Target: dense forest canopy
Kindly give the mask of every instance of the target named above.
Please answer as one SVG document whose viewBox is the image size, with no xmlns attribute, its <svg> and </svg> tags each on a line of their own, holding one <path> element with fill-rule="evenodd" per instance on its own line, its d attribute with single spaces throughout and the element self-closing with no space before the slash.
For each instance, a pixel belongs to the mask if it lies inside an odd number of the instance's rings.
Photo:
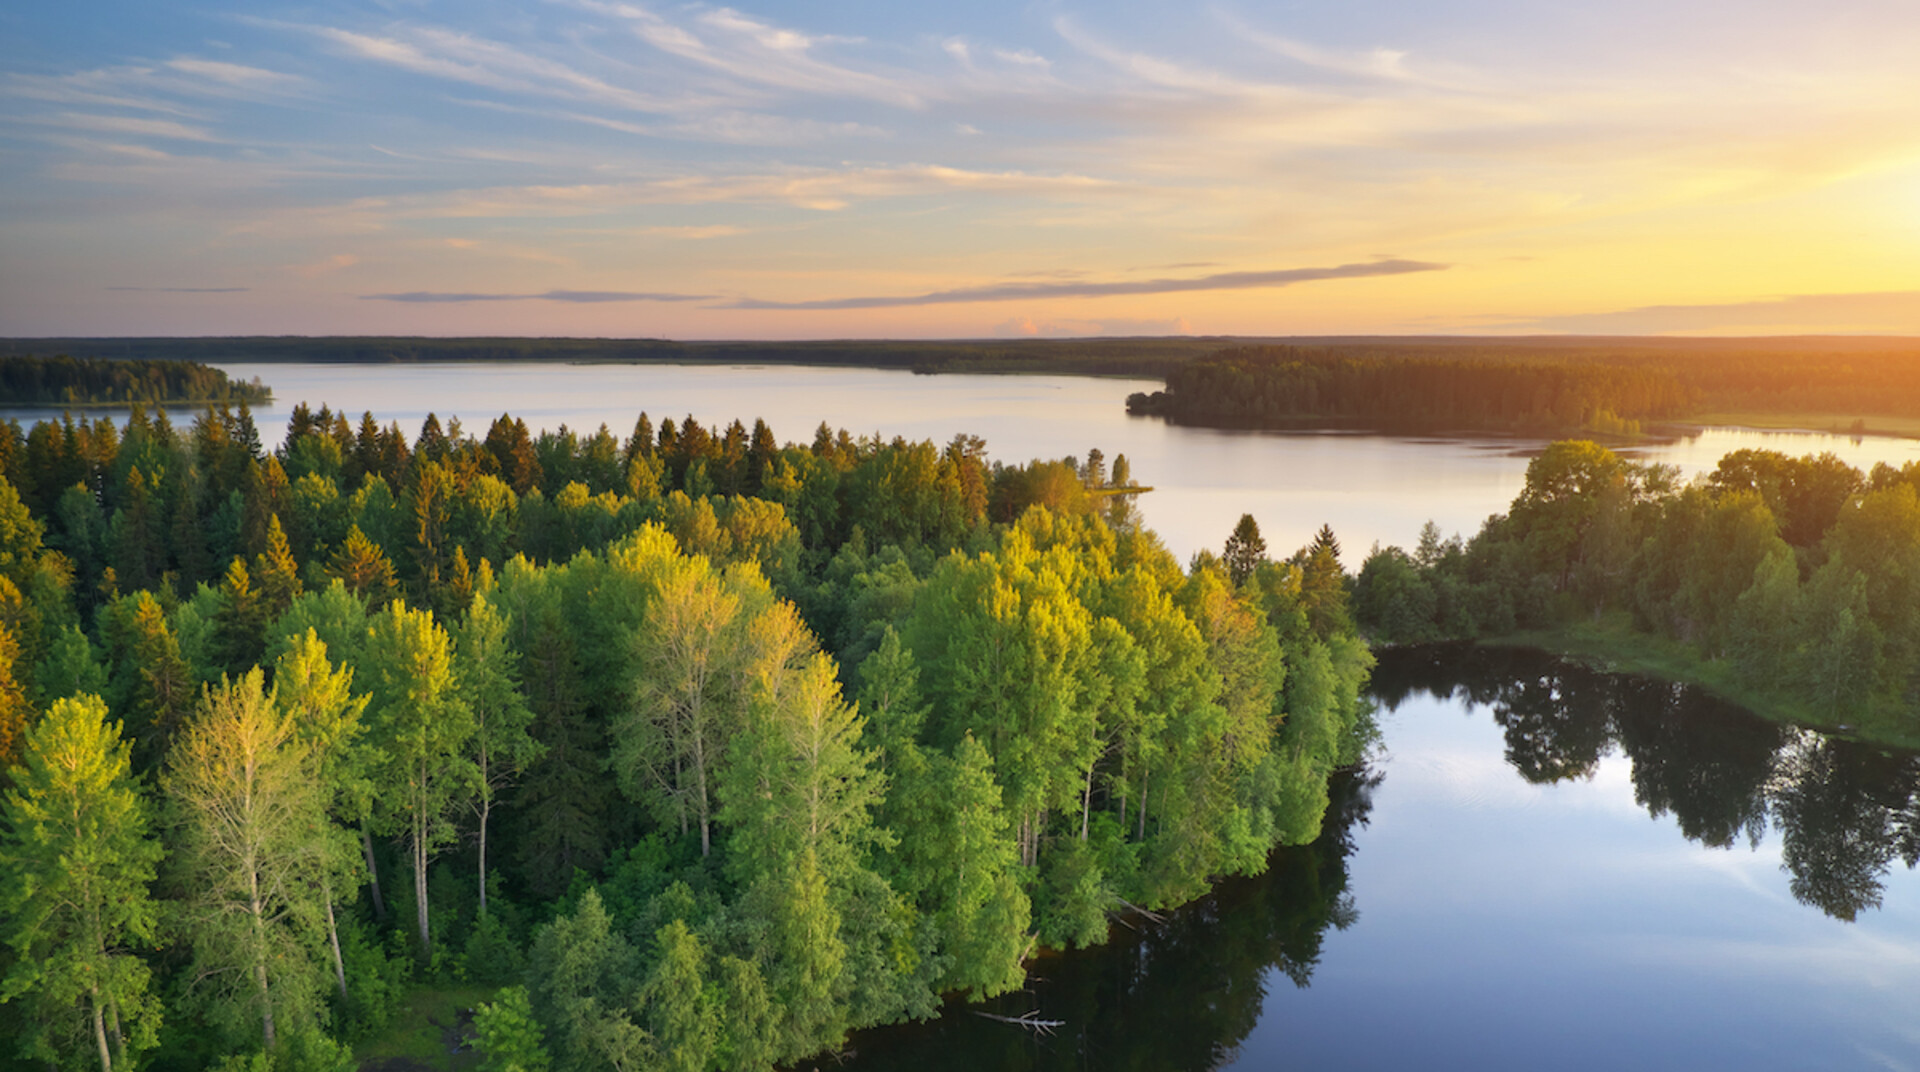
<svg viewBox="0 0 1920 1072">
<path fill-rule="evenodd" d="M 1529 465 L 1525 488 L 1506 515 L 1494 516 L 1471 540 L 1446 539 L 1430 525 L 1412 553 L 1393 546 L 1370 554 L 1356 579 L 1355 610 L 1364 631 L 1376 640 L 1398 642 L 1508 635 L 1518 630 L 1556 630 L 1581 622 L 1618 619 L 1626 629 L 1670 642 L 1712 682 L 1738 685 L 1741 695 L 1826 724 L 1842 724 L 1909 741 L 1920 734 L 1920 462 L 1861 473 L 1829 454 L 1796 458 L 1758 449 L 1732 452 L 1704 480 L 1682 487 L 1669 467 L 1633 463 L 1590 441 L 1557 441 Z"/>
<path fill-rule="evenodd" d="M 1311 842 L 1329 805 L 1329 773 L 1359 757 L 1369 727 L 1359 696 L 1372 660 L 1351 625 L 1345 577 L 1331 532 L 1284 562 L 1268 557 L 1255 529 L 1184 569 L 1137 520 L 1134 479 L 1123 456 L 989 464 L 983 443 L 858 439 L 822 425 L 809 443 L 781 445 L 767 426 L 639 417 L 630 435 L 531 430 L 505 414 L 479 434 L 429 416 L 417 433 L 301 404 L 270 451 L 245 407 L 208 409 L 182 429 L 161 412 L 0 428 L 0 1033 L 17 1067 L 346 1069 L 352 1044 L 375 1045 L 411 994 L 472 993 L 486 1068 L 763 1068 L 837 1046 L 853 1028 L 933 1013 L 943 995 L 987 996 L 1018 986 L 1035 949 L 1102 942 L 1113 916 L 1190 901 L 1219 876 L 1260 871 L 1275 846 Z"/>
<path fill-rule="evenodd" d="M 164 359 L 76 359 L 63 353 L 53 357 L 8 354 L 0 357 L 0 405 L 40 405 L 53 406 L 146 404 L 261 403 L 271 401 L 272 392 L 256 380 L 250 383 L 231 381 L 226 372 L 192 360 Z"/>
</svg>

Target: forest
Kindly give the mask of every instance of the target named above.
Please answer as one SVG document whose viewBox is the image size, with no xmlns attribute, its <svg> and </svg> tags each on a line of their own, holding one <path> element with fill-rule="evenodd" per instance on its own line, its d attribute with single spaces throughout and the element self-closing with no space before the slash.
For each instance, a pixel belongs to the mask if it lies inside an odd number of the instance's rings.
<svg viewBox="0 0 1920 1072">
<path fill-rule="evenodd" d="M 194 360 L 114 359 L 76 359 L 63 353 L 52 357 L 8 354 L 0 357 L 0 405 L 81 406 L 89 405 L 242 403 L 259 404 L 272 400 L 271 391 L 258 382 L 232 382 L 225 372 Z"/>
<path fill-rule="evenodd" d="M 1613 622 L 1621 633 L 1658 640 L 1686 673 L 1726 689 L 1755 708 L 1899 741 L 1920 735 L 1920 462 L 1862 473 L 1829 454 L 1796 458 L 1765 450 L 1732 451 L 1703 480 L 1682 486 L 1671 467 L 1633 463 L 1590 441 L 1555 441 L 1528 466 L 1525 487 L 1506 514 L 1491 517 L 1471 539 L 1446 538 L 1430 524 L 1412 553 L 1395 546 L 1374 550 L 1355 578 L 1354 611 L 1366 636 L 1387 643 L 1504 636 L 1531 630 L 1563 635 L 1569 630 Z"/>
<path fill-rule="evenodd" d="M 1910 340 L 1482 340 L 1462 339 L 1451 342 L 1359 343 L 1235 346 L 1167 370 L 1164 390 L 1128 396 L 1129 413 L 1162 416 L 1177 423 L 1229 427 L 1292 427 L 1320 424 L 1415 432 L 1475 430 L 1533 433 L 1637 434 L 1653 424 L 1736 415 L 1851 416 L 1864 429 L 1867 417 L 1920 418 L 1920 352 Z"/>
<path fill-rule="evenodd" d="M 1218 351 L 1227 339 L 1198 337 L 1060 339 L 753 341 L 686 341 L 665 339 L 361 337 L 118 338 L 42 340 L 0 340 L 0 356 L 56 346 L 73 353 L 108 358 L 221 362 L 408 363 L 447 361 L 478 362 L 522 362 L 818 365 L 908 370 L 916 372 L 1041 373 L 1157 377 L 1175 365 Z"/>
<path fill-rule="evenodd" d="M 1036 952 L 1103 942 L 1113 921 L 1201 897 L 1217 877 L 1260 872 L 1277 846 L 1308 844 L 1322 830 L 1333 772 L 1358 760 L 1372 729 L 1361 695 L 1372 660 L 1354 625 L 1334 535 L 1276 562 L 1249 524 L 1184 569 L 1137 518 L 1137 485 L 1123 456 L 988 463 L 983 441 L 879 441 L 820 426 L 810 443 L 778 443 L 769 427 L 639 417 L 631 434 L 539 432 L 504 414 L 480 435 L 430 416 L 417 432 L 302 404 L 270 450 L 245 406 L 208 408 L 182 429 L 161 412 L 0 426 L 0 1030 L 10 1068 L 344 1070 L 386 1048 L 420 1002 L 470 1002 L 482 1069 L 761 1069 L 836 1048 L 854 1028 L 931 1015 L 947 997 L 982 998 L 1020 986 Z"/>
</svg>

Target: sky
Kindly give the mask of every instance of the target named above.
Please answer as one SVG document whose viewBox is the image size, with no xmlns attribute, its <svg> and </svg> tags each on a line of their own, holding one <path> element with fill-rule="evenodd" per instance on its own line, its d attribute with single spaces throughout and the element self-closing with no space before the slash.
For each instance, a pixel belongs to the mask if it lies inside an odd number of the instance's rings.
<svg viewBox="0 0 1920 1072">
<path fill-rule="evenodd" d="M 584 0 L 278 4 L 149 1 L 0 5 L 0 335 L 476 334 L 749 338 L 1409 334 L 1920 334 L 1920 4 L 1905 0 L 1629 0 L 1576 4 L 1513 0 L 1332 0 L 1270 3 L 862 2 L 679 4 Z"/>
</svg>

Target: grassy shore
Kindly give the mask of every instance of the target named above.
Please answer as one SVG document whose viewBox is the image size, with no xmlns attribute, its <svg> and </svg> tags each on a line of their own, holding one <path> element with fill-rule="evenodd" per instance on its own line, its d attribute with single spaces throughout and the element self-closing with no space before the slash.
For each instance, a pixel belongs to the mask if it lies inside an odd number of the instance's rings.
<svg viewBox="0 0 1920 1072">
<path fill-rule="evenodd" d="M 1483 645 L 1540 648 L 1603 671 L 1635 674 L 1694 685 L 1769 720 L 1820 729 L 1826 733 L 1880 745 L 1920 751 L 1920 719 L 1878 707 L 1837 716 L 1771 690 L 1751 688 L 1729 661 L 1703 658 L 1693 646 L 1634 630 L 1626 613 L 1617 613 L 1548 630 L 1519 632 L 1478 641 Z"/>
</svg>

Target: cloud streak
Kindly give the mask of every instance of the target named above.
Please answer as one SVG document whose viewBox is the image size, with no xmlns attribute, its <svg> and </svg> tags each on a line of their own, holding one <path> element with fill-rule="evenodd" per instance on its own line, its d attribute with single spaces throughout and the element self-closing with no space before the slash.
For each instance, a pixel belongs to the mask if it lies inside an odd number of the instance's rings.
<svg viewBox="0 0 1920 1072">
<path fill-rule="evenodd" d="M 361 300 L 419 304 L 490 302 L 544 301 L 584 304 L 623 302 L 689 302 L 710 300 L 716 296 L 672 293 L 551 290 L 538 294 L 443 292 L 419 291 L 360 295 Z"/>
<path fill-rule="evenodd" d="M 201 294 L 245 293 L 250 291 L 250 287 L 156 287 L 134 286 L 111 286 L 104 289 L 114 292 L 176 293 Z"/>
<path fill-rule="evenodd" d="M 1750 330 L 1756 332 L 1790 330 L 1805 333 L 1880 333 L 1899 334 L 1920 331 L 1920 291 L 1888 291 L 1882 292 L 1794 295 L 1771 299 L 1723 304 L 1663 305 L 1587 314 L 1574 314 L 1505 322 L 1501 327 L 1581 334 L 1634 334 Z"/>
<path fill-rule="evenodd" d="M 1449 265 L 1408 260 L 1394 259 L 1329 267 L 1219 273 L 1188 279 L 1166 278 L 1145 280 L 1096 282 L 1013 283 L 947 290 L 908 296 L 873 296 L 789 302 L 745 298 L 721 307 L 733 309 L 756 310 L 851 310 L 924 306 L 997 301 L 1151 295 L 1188 292 L 1275 288 L 1322 280 L 1375 277 L 1443 270 Z"/>
</svg>

